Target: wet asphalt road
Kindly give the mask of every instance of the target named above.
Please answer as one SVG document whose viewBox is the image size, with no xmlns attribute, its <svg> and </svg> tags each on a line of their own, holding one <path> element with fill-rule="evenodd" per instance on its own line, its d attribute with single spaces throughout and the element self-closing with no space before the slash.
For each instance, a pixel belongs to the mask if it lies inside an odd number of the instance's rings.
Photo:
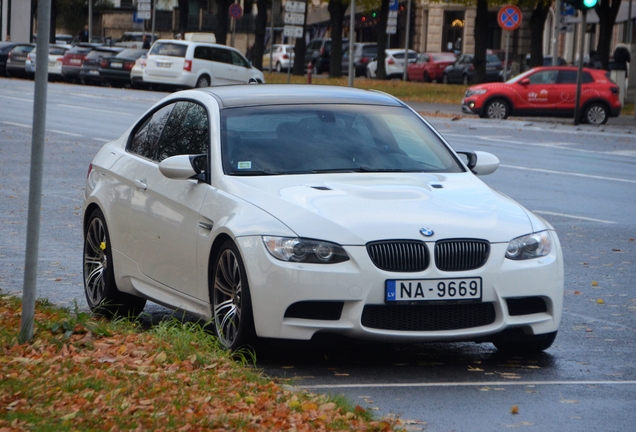
<svg viewBox="0 0 636 432">
<path fill-rule="evenodd" d="M 596 128 L 561 123 L 518 121 L 487 122 L 472 117 L 454 121 L 449 117 L 429 117 L 431 121 L 457 150 L 488 150 L 501 158 L 501 168 L 483 180 L 549 220 L 557 228 L 564 251 L 566 276 L 565 309 L 561 329 L 554 346 L 543 355 L 519 357 L 501 355 L 490 344 L 374 345 L 341 340 L 307 344 L 271 343 L 269 349 L 259 351 L 259 367 L 274 377 L 293 378 L 290 384 L 316 392 L 347 395 L 353 403 L 382 415 L 399 415 L 412 430 L 451 431 L 491 431 L 511 429 L 582 431 L 633 431 L 636 420 L 636 371 L 633 363 L 636 352 L 636 246 L 636 127 L 610 124 Z M 94 154 L 104 142 L 120 135 L 143 111 L 165 94 L 55 84 L 49 85 L 49 107 L 38 288 L 38 295 L 61 305 L 86 307 L 82 291 L 80 214 L 86 170 Z M 29 166 L 32 82 L 0 79 L 0 290 L 17 294 L 22 288 Z M 147 309 L 157 318 L 170 312 L 152 304 Z M 519 407 L 519 414 L 511 414 L 513 404 Z"/>
</svg>

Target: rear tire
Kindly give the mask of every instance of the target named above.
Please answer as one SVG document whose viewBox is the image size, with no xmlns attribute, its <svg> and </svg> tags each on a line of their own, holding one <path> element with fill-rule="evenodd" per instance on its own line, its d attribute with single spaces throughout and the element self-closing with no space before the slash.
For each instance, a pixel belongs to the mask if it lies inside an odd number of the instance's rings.
<svg viewBox="0 0 636 432">
<path fill-rule="evenodd" d="M 207 76 L 203 75 L 204 76 L 199 77 L 197 81 L 195 86 L 196 88 L 200 88 L 209 87 L 210 85 L 210 80 Z"/>
<path fill-rule="evenodd" d="M 95 313 L 109 318 L 116 316 L 133 317 L 141 313 L 147 300 L 127 293 L 120 292 L 116 286 L 112 254 L 112 247 L 107 226 L 103 214 L 100 209 L 95 209 L 91 214 L 88 220 L 84 240 L 83 275 L 84 279 L 85 293 L 89 307 Z"/>
<path fill-rule="evenodd" d="M 447 74 L 445 73 L 442 78 L 443 85 L 444 84 L 449 84 L 449 79 Z"/>
<path fill-rule="evenodd" d="M 221 346 L 228 350 L 233 351 L 254 341 L 256 337 L 253 318 L 250 292 L 244 265 L 237 247 L 232 241 L 228 240 L 221 246 L 212 265 L 209 286 L 214 330 Z"/>
<path fill-rule="evenodd" d="M 470 84 L 470 80 L 467 74 L 465 74 L 463 75 L 463 79 L 462 81 L 464 85 L 468 85 Z"/>
<path fill-rule="evenodd" d="M 282 66 L 280 62 L 277 62 L 276 65 L 276 70 L 278 73 L 282 72 Z"/>
<path fill-rule="evenodd" d="M 425 71 L 423 74 L 423 81 L 426 83 L 430 83 L 431 81 L 431 79 L 429 73 Z"/>
<path fill-rule="evenodd" d="M 594 125 L 600 125 L 604 124 L 608 121 L 609 115 L 607 108 L 603 104 L 599 103 L 592 103 L 585 109 L 582 120 L 584 123 L 588 123 Z"/>
</svg>

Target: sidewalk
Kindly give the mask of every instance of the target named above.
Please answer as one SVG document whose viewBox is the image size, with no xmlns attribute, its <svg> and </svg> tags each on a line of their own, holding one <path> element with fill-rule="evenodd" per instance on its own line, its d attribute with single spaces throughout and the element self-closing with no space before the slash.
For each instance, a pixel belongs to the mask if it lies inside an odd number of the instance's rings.
<svg viewBox="0 0 636 432">
<path fill-rule="evenodd" d="M 460 104 L 453 105 L 449 104 L 410 102 L 405 102 L 412 108 L 426 117 L 427 116 L 470 118 L 479 119 L 477 115 L 466 114 L 462 112 Z M 604 127 L 621 126 L 636 127 L 636 117 L 629 115 L 621 115 L 618 117 L 610 118 Z M 573 118 L 536 117 L 517 117 L 511 116 L 510 119 L 514 120 L 540 122 L 553 122 L 573 125 Z"/>
</svg>

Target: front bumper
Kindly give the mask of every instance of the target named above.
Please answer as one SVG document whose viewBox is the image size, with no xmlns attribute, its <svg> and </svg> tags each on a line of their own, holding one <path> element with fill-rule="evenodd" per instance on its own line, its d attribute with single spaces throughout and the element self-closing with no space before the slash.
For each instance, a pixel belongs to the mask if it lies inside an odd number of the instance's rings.
<svg viewBox="0 0 636 432">
<path fill-rule="evenodd" d="M 351 259 L 343 263 L 326 265 L 282 262 L 272 257 L 266 250 L 260 236 L 238 238 L 237 243 L 246 266 L 256 331 L 259 337 L 307 340 L 317 333 L 329 333 L 363 339 L 403 342 L 485 340 L 490 336 L 512 329 L 519 329 L 530 335 L 544 334 L 557 331 L 560 323 L 563 300 L 563 262 L 557 235 L 552 233 L 554 247 L 550 255 L 537 259 L 522 261 L 511 261 L 504 258 L 507 244 L 492 244 L 489 261 L 477 270 L 452 273 L 437 270 L 433 262 L 426 271 L 415 273 L 396 273 L 380 270 L 372 263 L 364 246 L 350 246 L 344 247 Z M 385 300 L 385 281 L 391 279 L 431 279 L 481 277 L 483 286 L 481 303 L 435 303 L 403 305 L 386 305 Z M 482 321 L 469 317 L 467 325 L 461 325 L 457 328 L 423 328 L 417 323 L 431 314 L 471 314 L 473 310 L 490 313 L 492 318 Z M 394 328 L 391 324 L 385 325 L 384 315 L 401 319 L 406 315 L 415 322 L 413 329 Z M 523 306 L 526 298 L 544 305 L 541 310 L 534 309 L 525 314 Z M 381 324 L 375 325 L 376 319 L 367 319 L 371 316 L 379 318 Z M 432 242 L 428 252 L 434 252 Z"/>
</svg>

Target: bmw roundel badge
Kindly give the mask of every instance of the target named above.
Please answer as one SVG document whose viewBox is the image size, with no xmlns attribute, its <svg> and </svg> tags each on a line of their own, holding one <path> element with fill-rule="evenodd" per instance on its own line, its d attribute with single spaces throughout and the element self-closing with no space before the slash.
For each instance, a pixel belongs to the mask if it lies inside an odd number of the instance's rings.
<svg viewBox="0 0 636 432">
<path fill-rule="evenodd" d="M 420 228 L 420 233 L 425 236 L 428 237 L 432 236 L 434 233 L 434 231 L 428 228 L 422 228 L 421 230 Z"/>
</svg>

